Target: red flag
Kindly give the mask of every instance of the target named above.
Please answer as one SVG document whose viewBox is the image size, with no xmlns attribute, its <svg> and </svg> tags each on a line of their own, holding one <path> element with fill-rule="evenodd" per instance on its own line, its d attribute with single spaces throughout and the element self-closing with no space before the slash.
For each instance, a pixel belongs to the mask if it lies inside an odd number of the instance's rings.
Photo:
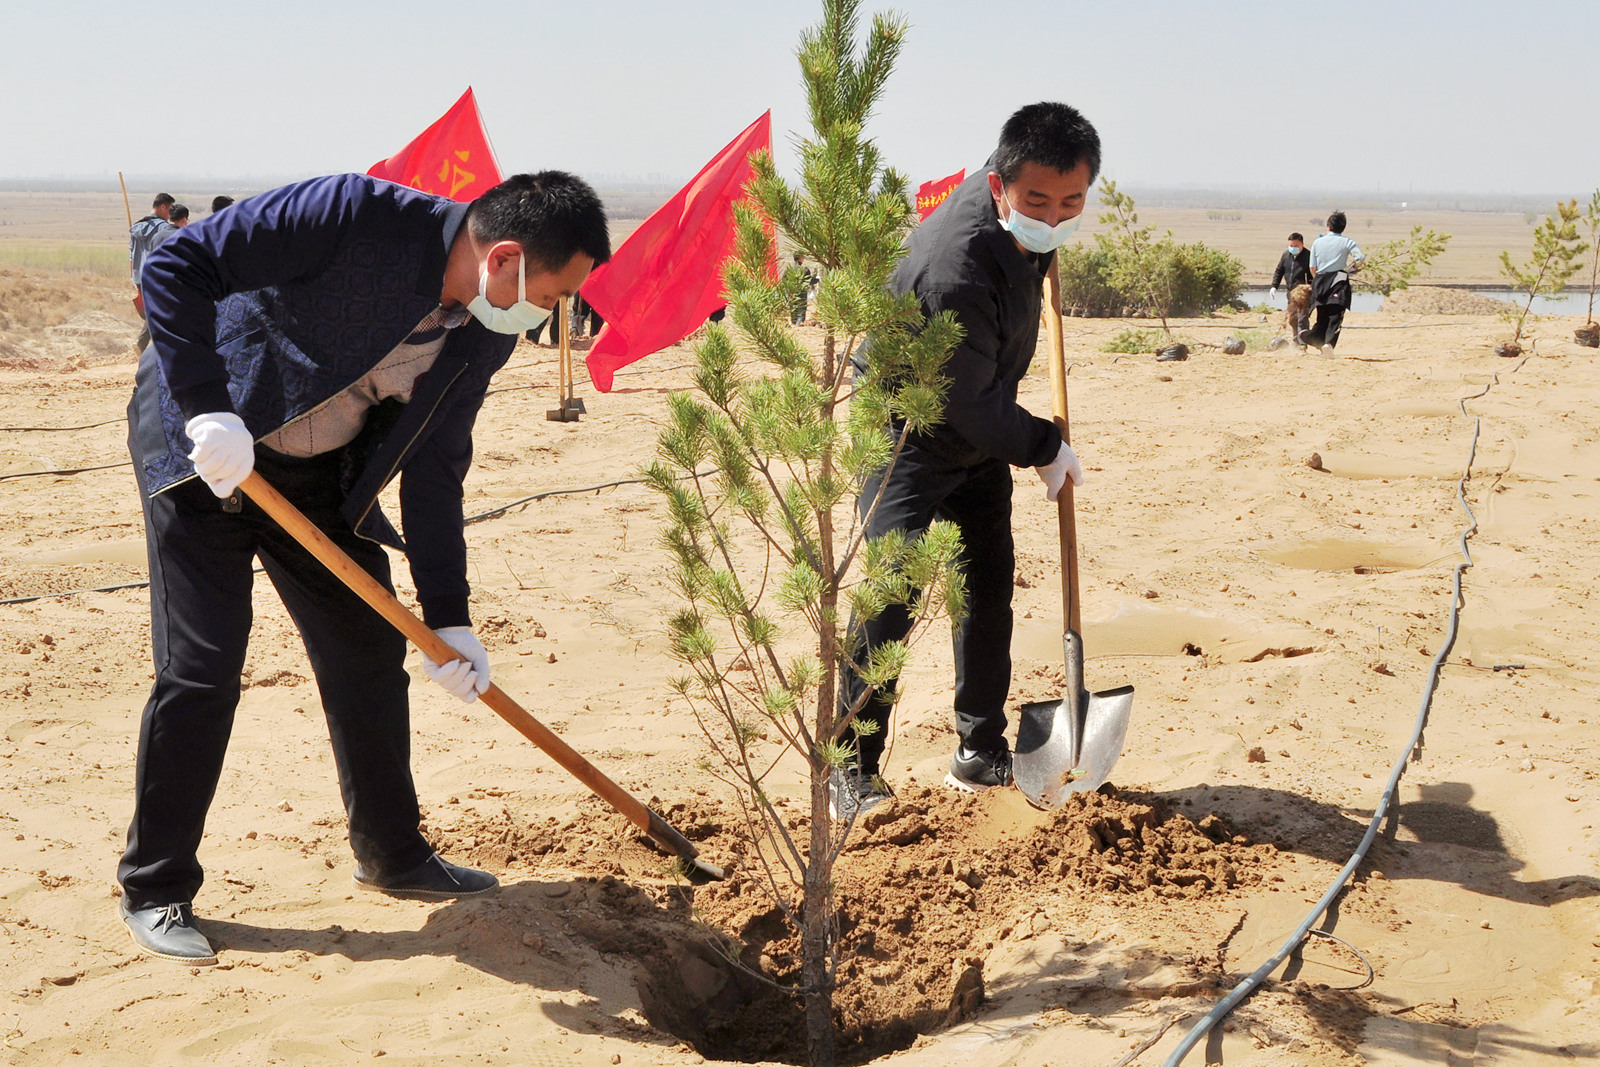
<svg viewBox="0 0 1600 1067">
<path fill-rule="evenodd" d="M 926 220 L 934 211 L 965 178 L 966 173 L 964 168 L 953 175 L 924 183 L 919 187 L 915 202 L 919 220 Z"/>
<path fill-rule="evenodd" d="M 501 175 L 478 110 L 473 92 L 470 86 L 460 99 L 441 117 L 395 155 L 374 165 L 367 174 L 461 202 L 470 201 L 500 183 Z"/>
<path fill-rule="evenodd" d="M 669 201 L 649 217 L 582 286 L 582 295 L 606 321 L 585 359 L 592 381 L 601 392 L 610 392 L 615 370 L 682 340 L 700 326 L 712 312 L 727 304 L 722 279 L 723 264 L 733 254 L 735 239 L 733 204 L 745 198 L 744 188 L 753 175 L 752 154 L 771 149 L 770 110 L 744 130 Z"/>
</svg>

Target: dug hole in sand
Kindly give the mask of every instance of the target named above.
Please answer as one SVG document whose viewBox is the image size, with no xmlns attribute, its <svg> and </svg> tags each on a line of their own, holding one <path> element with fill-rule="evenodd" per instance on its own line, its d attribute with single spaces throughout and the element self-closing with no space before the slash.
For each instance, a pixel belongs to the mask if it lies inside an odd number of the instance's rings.
<svg viewBox="0 0 1600 1067">
<path fill-rule="evenodd" d="M 1600 412 L 1590 350 L 1543 339 L 1525 363 L 1490 354 L 1501 327 L 1489 317 L 1352 315 L 1337 358 L 1201 352 L 1182 365 L 1099 352 L 1119 322 L 1067 322 L 1074 435 L 1090 477 L 1078 496 L 1089 686 L 1134 683 L 1139 696 L 1115 787 L 1047 816 L 1008 792 L 967 799 L 937 790 L 952 749 L 949 652 L 940 633 L 917 647 L 886 770 L 900 803 L 860 825 L 836 872 L 846 961 L 838 1016 L 849 1062 L 1114 1065 L 1160 1033 L 1136 1063 L 1159 1063 L 1197 1016 L 1276 948 L 1350 854 L 1411 725 L 1427 663 L 1441 645 L 1461 516 L 1453 500 L 1471 429 L 1455 401 L 1500 380 L 1468 409 L 1484 423 L 1468 495 L 1479 518 L 1458 641 L 1434 701 L 1422 759 L 1406 772 L 1393 833 L 1382 837 L 1325 926 L 1350 946 L 1315 937 L 1188 1064 L 1565 1063 L 1600 1057 L 1597 727 L 1592 703 L 1600 641 L 1588 604 L 1600 557 L 1595 511 Z M 709 1056 L 798 1061 L 797 1006 L 728 963 L 730 954 L 780 980 L 795 967 L 793 939 L 752 881 L 737 809 L 697 765 L 706 749 L 686 708 L 669 700 L 663 618 L 672 601 L 657 503 L 640 485 L 553 496 L 469 527 L 475 617 L 501 687 L 734 872 L 727 884 L 691 891 L 665 877 L 665 859 L 498 719 L 437 692 L 414 671 L 414 765 L 429 830 L 452 859 L 485 864 L 507 883 L 496 897 L 438 906 L 355 893 L 341 807 L 309 667 L 277 597 L 263 581 L 233 744 L 201 854 L 208 873 L 196 910 L 222 953 L 219 967 L 189 970 L 139 957 L 116 919 L 112 875 L 129 814 L 137 719 L 149 681 L 147 599 L 140 588 L 36 600 L 0 610 L 0 782 L 0 1044 L 7 1062 L 324 1063 L 692 1063 Z M 555 391 L 555 352 L 523 345 L 498 379 L 478 422 L 470 515 L 549 489 L 593 487 L 629 476 L 647 457 L 666 392 L 689 384 L 691 353 L 676 347 L 628 369 L 578 424 L 542 420 Z M 0 597 L 20 597 L 143 580 L 138 505 L 129 468 L 0 480 Z M 0 376 L 0 474 L 119 464 L 133 365 L 80 349 Z M 1014 702 L 1058 697 L 1062 683 L 1055 509 L 1019 475 Z M 1180 324 L 1183 331 L 1220 337 L 1257 322 L 1246 314 Z M 774 785 L 802 827 L 800 776 L 787 770 Z M 1041 374 L 1024 382 L 1024 405 L 1049 408 Z M 1570 323 L 1552 320 L 1541 337 L 1571 337 Z M 16 427 L 86 426 L 50 435 Z"/>
</svg>

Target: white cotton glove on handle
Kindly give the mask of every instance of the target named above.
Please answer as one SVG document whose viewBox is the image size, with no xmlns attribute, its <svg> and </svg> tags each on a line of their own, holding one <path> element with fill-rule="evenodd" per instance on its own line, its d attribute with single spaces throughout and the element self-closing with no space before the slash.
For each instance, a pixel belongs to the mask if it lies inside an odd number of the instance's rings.
<svg viewBox="0 0 1600 1067">
<path fill-rule="evenodd" d="M 195 446 L 188 456 L 198 475 L 217 498 L 229 498 L 253 468 L 254 444 L 252 436 L 239 416 L 231 412 L 200 414 L 186 422 L 185 431 Z"/>
<path fill-rule="evenodd" d="M 490 685 L 490 670 L 487 651 L 468 626 L 435 628 L 434 633 L 465 659 L 438 664 L 424 653 L 421 666 L 428 678 L 464 702 L 471 703 Z"/>
<path fill-rule="evenodd" d="M 1278 294 L 1278 289 L 1275 287 L 1269 289 L 1269 297 L 1274 300 Z"/>
<path fill-rule="evenodd" d="M 1074 486 L 1081 486 L 1084 482 L 1083 472 L 1079 461 L 1070 445 L 1063 441 L 1054 460 L 1049 464 L 1033 468 L 1044 483 L 1046 499 L 1052 502 L 1057 500 L 1066 479 L 1070 477 Z"/>
</svg>

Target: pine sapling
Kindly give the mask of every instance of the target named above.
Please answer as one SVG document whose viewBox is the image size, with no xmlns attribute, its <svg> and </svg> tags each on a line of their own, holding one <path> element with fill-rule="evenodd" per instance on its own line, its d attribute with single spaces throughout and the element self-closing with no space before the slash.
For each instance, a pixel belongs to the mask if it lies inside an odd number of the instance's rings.
<svg viewBox="0 0 1600 1067">
<path fill-rule="evenodd" d="M 947 385 L 940 371 L 962 332 L 949 313 L 925 321 L 914 298 L 885 289 L 913 219 L 907 182 L 884 163 L 863 130 L 901 49 L 907 25 L 897 17 L 878 15 L 857 49 L 857 0 L 823 0 L 823 21 L 803 34 L 798 51 L 813 131 L 797 143 L 801 178 L 790 185 L 763 156 L 738 212 L 736 256 L 724 269 L 729 315 L 697 346 L 694 390 L 673 394 L 648 481 L 668 502 L 665 534 L 680 605 L 668 622 L 672 653 L 688 672 L 672 684 L 695 716 L 712 750 L 703 769 L 730 787 L 739 801 L 751 849 L 747 870 L 801 937 L 801 974 L 792 989 L 804 1001 L 808 1057 L 814 1065 L 834 1060 L 832 1001 L 840 959 L 834 869 L 855 820 L 831 817 L 829 779 L 854 756 L 851 726 L 866 700 L 840 707 L 842 672 L 857 672 L 871 693 L 901 673 L 911 642 L 936 619 L 959 616 L 964 604 L 959 535 L 952 523 L 936 523 L 919 538 L 863 536 L 867 518 L 854 505 L 868 477 L 894 465 L 909 435 L 940 422 Z M 780 276 L 775 268 L 778 236 L 821 268 L 815 306 L 822 337 L 791 326 L 795 268 Z M 804 769 L 809 817 L 804 837 L 792 825 L 770 785 L 777 766 L 796 759 Z M 880 644 L 863 660 L 862 626 L 892 605 L 903 606 L 915 623 L 907 640 Z"/>
<path fill-rule="evenodd" d="M 1556 295 L 1582 266 L 1579 258 L 1589 247 L 1581 239 L 1576 225 L 1581 216 L 1575 198 L 1566 203 L 1557 203 L 1555 214 L 1547 216 L 1535 230 L 1531 256 L 1522 266 L 1515 265 L 1508 252 L 1501 252 L 1502 273 L 1512 282 L 1513 290 L 1527 292 L 1527 300 L 1518 308 L 1502 313 L 1502 317 L 1515 328 L 1508 347 L 1513 351 L 1520 351 L 1520 340 L 1530 317 L 1533 300 L 1540 295 Z"/>
</svg>

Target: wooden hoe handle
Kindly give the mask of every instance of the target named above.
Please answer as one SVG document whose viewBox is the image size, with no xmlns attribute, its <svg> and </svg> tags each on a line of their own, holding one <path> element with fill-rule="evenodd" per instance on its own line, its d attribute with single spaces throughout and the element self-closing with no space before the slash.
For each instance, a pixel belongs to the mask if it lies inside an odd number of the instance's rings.
<svg viewBox="0 0 1600 1067">
<path fill-rule="evenodd" d="M 322 532 L 256 472 L 251 471 L 239 488 L 369 605 L 436 663 L 452 662 L 463 658 Z M 479 699 L 570 773 L 646 833 L 656 829 L 651 810 L 600 771 L 491 682 Z"/>
</svg>

